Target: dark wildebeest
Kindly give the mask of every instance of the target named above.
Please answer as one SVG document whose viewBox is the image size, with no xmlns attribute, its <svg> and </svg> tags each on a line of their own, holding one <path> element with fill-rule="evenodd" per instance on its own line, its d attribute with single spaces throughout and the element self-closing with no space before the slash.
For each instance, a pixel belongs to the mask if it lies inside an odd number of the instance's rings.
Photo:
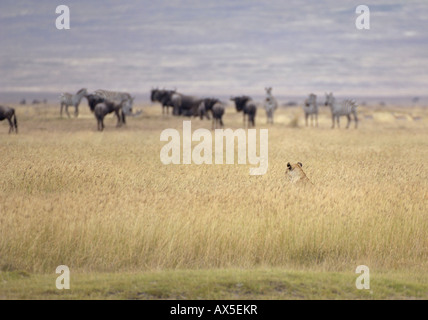
<svg viewBox="0 0 428 320">
<path fill-rule="evenodd" d="M 96 105 L 100 103 L 104 102 L 107 100 L 105 98 L 100 96 L 96 94 L 89 94 L 84 97 L 86 97 L 88 101 L 88 105 L 90 108 L 91 112 L 94 112 L 95 108 Z M 126 124 L 126 120 L 124 111 L 121 108 L 120 113 L 120 120 L 122 124 Z"/>
<path fill-rule="evenodd" d="M 91 112 L 94 112 L 95 106 L 100 103 L 104 102 L 105 100 L 104 98 L 94 94 L 89 94 L 84 97 L 86 97 L 88 101 L 88 105 L 90 108 Z"/>
<path fill-rule="evenodd" d="M 254 102 L 251 97 L 247 96 L 241 96 L 237 97 L 231 97 L 230 100 L 235 102 L 235 104 L 237 112 L 239 112 L 243 111 L 243 117 L 244 125 L 246 125 L 246 116 L 247 118 L 247 126 L 249 122 L 250 123 L 254 126 L 255 126 L 255 119 L 257 108 L 256 104 Z"/>
<path fill-rule="evenodd" d="M 217 102 L 216 102 L 212 108 L 213 124 L 213 129 L 216 129 L 218 124 L 219 124 L 221 128 L 225 125 L 224 124 L 222 120 L 222 118 L 225 112 L 225 108 L 223 103 L 219 101 Z"/>
<path fill-rule="evenodd" d="M 130 93 L 126 92 L 106 90 L 102 89 L 97 89 L 94 93 L 99 96 L 107 100 L 112 101 L 121 102 L 122 100 L 126 100 L 122 107 L 121 113 L 122 117 L 122 123 L 126 125 L 126 117 L 124 116 L 130 116 L 134 117 L 139 115 L 143 112 L 141 110 L 135 113 L 133 113 L 133 102 L 135 99 L 135 97 L 132 97 Z"/>
<path fill-rule="evenodd" d="M 159 99 L 159 94 L 161 90 L 157 89 L 159 88 L 154 89 L 152 88 L 150 92 L 150 99 L 152 103 L 155 102 L 160 102 Z M 162 113 L 164 113 L 164 110 L 162 105 Z"/>
<path fill-rule="evenodd" d="M 12 108 L 7 107 L 3 106 L 0 106 L 0 121 L 7 119 L 10 125 L 9 134 L 15 130 L 15 133 L 18 133 L 17 119 L 16 117 L 15 110 Z"/>
<path fill-rule="evenodd" d="M 124 104 L 128 100 L 123 100 L 119 103 L 114 101 L 109 101 L 107 100 L 105 101 L 97 104 L 94 109 L 94 113 L 97 120 L 97 127 L 99 131 L 103 131 L 104 127 L 104 117 L 108 114 L 114 112 L 115 112 L 116 115 L 118 120 L 117 125 L 117 127 L 121 126 L 122 122 L 122 118 L 120 114 L 122 108 Z"/>
<path fill-rule="evenodd" d="M 175 108 L 174 107 L 174 103 L 172 99 L 172 97 L 176 92 L 176 90 L 166 90 L 152 89 L 151 92 L 151 101 L 153 102 L 157 102 L 161 103 L 162 107 L 162 114 L 166 113 L 164 112 L 166 107 L 166 112 L 168 115 L 169 113 L 169 107 Z"/>
<path fill-rule="evenodd" d="M 205 98 L 200 104 L 198 108 L 198 115 L 202 121 L 205 116 L 209 121 L 210 119 L 209 113 L 211 112 L 212 115 L 213 111 L 213 107 L 216 103 L 220 102 L 219 99 L 213 98 Z"/>
<path fill-rule="evenodd" d="M 195 117 L 199 115 L 198 114 L 199 107 L 201 103 L 204 99 L 199 98 L 194 96 L 185 95 L 178 93 L 174 93 L 171 97 L 171 99 L 174 105 L 173 114 L 176 115 L 181 115 L 190 117 L 193 116 Z"/>
</svg>

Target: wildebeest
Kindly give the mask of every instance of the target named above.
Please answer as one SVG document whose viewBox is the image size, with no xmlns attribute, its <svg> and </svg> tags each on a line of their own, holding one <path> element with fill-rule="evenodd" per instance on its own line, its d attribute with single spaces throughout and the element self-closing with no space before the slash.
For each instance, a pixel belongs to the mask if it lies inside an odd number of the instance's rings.
<svg viewBox="0 0 428 320">
<path fill-rule="evenodd" d="M 96 94 L 89 94 L 85 96 L 87 98 L 89 107 L 90 107 L 91 112 L 94 112 L 95 108 L 96 105 L 98 104 L 106 101 L 106 99 Z M 126 118 L 123 111 L 123 107 L 119 112 L 119 117 L 118 121 L 120 121 L 120 123 L 126 123 Z"/>
<path fill-rule="evenodd" d="M 358 122 L 357 112 L 356 109 L 358 105 L 355 100 L 347 99 L 341 102 L 337 102 L 332 93 L 328 94 L 326 92 L 326 98 L 325 105 L 330 107 L 332 115 L 332 129 L 335 125 L 334 121 L 336 117 L 338 127 L 340 127 L 340 116 L 347 116 L 348 122 L 346 128 L 350 128 L 349 127 L 351 120 L 351 114 L 353 114 L 355 123 L 355 128 L 357 128 Z"/>
<path fill-rule="evenodd" d="M 247 120 L 247 124 L 250 123 L 254 126 L 255 126 L 255 118 L 257 109 L 256 105 L 250 96 L 240 96 L 238 97 L 231 97 L 230 100 L 235 102 L 235 104 L 237 112 L 243 112 L 243 116 L 244 126 L 246 125 L 246 118 Z"/>
<path fill-rule="evenodd" d="M 0 121 L 7 119 L 9 123 L 10 128 L 9 129 L 9 134 L 14 131 L 16 132 L 14 133 L 18 133 L 17 119 L 16 116 L 15 111 L 13 108 L 2 106 L 0 106 Z"/>
<path fill-rule="evenodd" d="M 71 116 L 70 115 L 68 111 L 68 106 L 74 106 L 75 108 L 75 117 L 79 116 L 78 115 L 78 107 L 82 98 L 86 95 L 87 95 L 87 89 L 85 88 L 81 88 L 77 93 L 73 95 L 69 93 L 63 93 L 60 95 L 60 99 L 61 107 L 60 114 L 62 117 L 63 108 L 65 105 L 65 111 L 69 118 Z"/>
<path fill-rule="evenodd" d="M 310 115 L 311 119 L 311 126 L 313 126 L 313 118 L 315 115 L 316 125 L 318 128 L 318 107 L 317 100 L 316 102 L 317 97 L 315 94 L 311 93 L 308 98 L 308 99 L 305 100 L 303 108 L 305 115 L 305 122 L 307 127 L 308 125 L 308 118 Z"/>
<path fill-rule="evenodd" d="M 220 102 L 219 99 L 215 98 L 207 98 L 203 99 L 198 108 L 198 115 L 202 121 L 205 116 L 209 121 L 210 119 L 209 113 L 213 114 L 213 108 L 215 104 Z"/>
<path fill-rule="evenodd" d="M 95 106 L 99 103 L 101 103 L 105 101 L 105 98 L 99 96 L 95 94 L 88 94 L 84 97 L 86 97 L 88 101 L 88 105 L 90 108 L 91 112 L 94 112 Z"/>
<path fill-rule="evenodd" d="M 99 131 L 103 131 L 104 127 L 104 119 L 106 115 L 110 113 L 115 112 L 116 115 L 118 120 L 117 125 L 118 126 L 120 126 L 122 122 L 121 115 L 120 117 L 120 112 L 123 106 L 126 102 L 128 100 L 123 100 L 119 103 L 115 101 L 111 101 L 107 100 L 105 101 L 97 104 L 94 109 L 94 113 L 95 117 L 97 120 L 97 127 Z"/>
<path fill-rule="evenodd" d="M 150 92 L 150 96 L 151 102 L 158 102 L 158 94 L 160 90 L 156 88 L 157 89 L 153 89 L 153 87 Z"/>
<path fill-rule="evenodd" d="M 218 124 L 219 124 L 221 128 L 225 125 L 224 124 L 222 120 L 222 118 L 225 112 L 225 108 L 223 103 L 219 101 L 217 101 L 214 105 L 211 110 L 212 110 L 213 121 L 212 124 L 213 129 L 216 129 Z"/>
<path fill-rule="evenodd" d="M 267 123 L 272 123 L 273 125 L 273 116 L 278 106 L 277 100 L 274 98 L 271 92 L 272 92 L 272 88 L 270 86 L 269 88 L 265 88 L 266 92 L 266 97 L 264 103 L 264 107 L 266 111 L 267 119 Z"/>
<path fill-rule="evenodd" d="M 142 111 L 136 112 L 138 113 L 133 113 L 133 102 L 135 99 L 135 97 L 132 97 L 129 93 L 125 92 L 105 90 L 101 89 L 97 89 L 94 93 L 99 96 L 105 98 L 106 100 L 120 102 L 124 102 L 122 109 L 122 122 L 126 124 L 126 120 L 125 115 L 128 116 L 137 116 L 142 113 Z"/>
<path fill-rule="evenodd" d="M 171 99 L 174 105 L 173 113 L 174 115 L 193 116 L 198 116 L 199 107 L 201 103 L 204 99 L 203 99 L 193 96 L 186 95 L 178 93 L 174 93 L 171 97 Z"/>
<path fill-rule="evenodd" d="M 164 114 L 166 108 L 166 114 L 169 114 L 169 107 L 174 108 L 174 103 L 172 99 L 172 97 L 176 92 L 176 90 L 166 90 L 152 89 L 151 92 L 151 101 L 153 102 L 157 102 L 161 103 L 162 107 L 162 114 Z"/>
<path fill-rule="evenodd" d="M 136 117 L 137 116 L 141 114 L 142 112 L 141 110 L 135 113 L 133 113 L 133 103 L 136 97 L 132 97 L 129 93 L 125 92 L 113 91 L 99 89 L 94 92 L 94 94 L 95 94 L 106 99 L 107 100 L 111 101 L 115 101 L 119 103 L 125 100 L 123 106 L 121 110 L 122 123 L 126 125 L 126 116 Z"/>
</svg>

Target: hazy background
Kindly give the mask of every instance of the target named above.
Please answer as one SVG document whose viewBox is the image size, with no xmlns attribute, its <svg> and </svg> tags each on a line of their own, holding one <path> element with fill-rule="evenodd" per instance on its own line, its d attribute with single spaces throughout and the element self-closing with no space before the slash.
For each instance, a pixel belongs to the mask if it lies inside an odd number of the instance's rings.
<svg viewBox="0 0 428 320">
<path fill-rule="evenodd" d="M 74 92 L 85 86 L 90 92 L 99 88 L 130 91 L 143 101 L 153 86 L 176 88 L 182 92 L 192 94 L 226 96 L 234 94 L 264 95 L 264 86 L 272 86 L 274 95 L 289 100 L 314 92 L 320 95 L 327 91 L 333 91 L 336 95 L 388 100 L 397 98 L 407 102 L 414 96 L 428 95 L 428 2 L 420 1 L 284 1 L 221 0 L 213 1 L 100 1 L 17 1 L 1 0 L 0 8 L 0 102 L 23 98 L 44 98 L 55 99 L 63 91 Z M 371 14 L 371 30 L 357 30 L 355 26 L 356 7 L 361 4 L 369 5 Z M 71 15 L 71 30 L 56 30 L 56 7 L 61 4 L 69 5 Z"/>
</svg>

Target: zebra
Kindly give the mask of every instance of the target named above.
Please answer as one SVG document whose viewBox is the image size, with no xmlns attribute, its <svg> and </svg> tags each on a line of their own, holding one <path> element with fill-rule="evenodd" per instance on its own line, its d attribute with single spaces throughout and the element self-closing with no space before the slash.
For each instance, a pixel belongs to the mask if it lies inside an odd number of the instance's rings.
<svg viewBox="0 0 428 320">
<path fill-rule="evenodd" d="M 358 105 L 355 100 L 351 99 L 347 99 L 341 102 L 342 103 L 336 102 L 335 98 L 333 97 L 333 93 L 326 94 L 326 98 L 325 105 L 330 107 L 332 114 L 332 128 L 335 128 L 335 121 L 334 123 L 335 117 L 339 128 L 340 126 L 340 116 L 347 116 L 348 122 L 346 128 L 350 128 L 349 127 L 351 120 L 351 114 L 353 114 L 355 123 L 355 128 L 357 128 L 358 122 L 357 111 L 356 109 Z"/>
<path fill-rule="evenodd" d="M 308 98 L 308 99 L 305 100 L 303 109 L 305 114 L 305 118 L 306 126 L 308 126 L 308 119 L 310 115 L 311 121 L 311 126 L 313 126 L 313 119 L 315 115 L 316 125 L 318 128 L 318 107 L 317 100 L 316 102 L 317 97 L 315 94 L 311 93 Z"/>
<path fill-rule="evenodd" d="M 9 123 L 10 128 L 9 129 L 9 134 L 14 131 L 16 132 L 14 133 L 18 133 L 17 119 L 16 117 L 15 110 L 12 108 L 7 107 L 3 106 L 0 105 L 0 121 L 7 119 Z"/>
<path fill-rule="evenodd" d="M 69 93 L 62 93 L 60 96 L 61 109 L 60 112 L 61 117 L 62 117 L 63 107 L 65 106 L 66 115 L 67 114 L 69 118 L 71 116 L 70 115 L 68 111 L 68 106 L 74 106 L 75 108 L 75 117 L 79 116 L 78 115 L 78 107 L 82 98 L 87 95 L 87 89 L 85 88 L 81 88 L 77 93 L 73 95 Z"/>
<path fill-rule="evenodd" d="M 269 123 L 273 124 L 273 117 L 274 113 L 278 107 L 278 103 L 276 99 L 272 96 L 272 92 L 271 94 L 272 89 L 270 86 L 269 88 L 265 88 L 266 92 L 266 97 L 264 103 L 264 107 L 266 111 L 267 119 L 267 123 Z"/>
</svg>

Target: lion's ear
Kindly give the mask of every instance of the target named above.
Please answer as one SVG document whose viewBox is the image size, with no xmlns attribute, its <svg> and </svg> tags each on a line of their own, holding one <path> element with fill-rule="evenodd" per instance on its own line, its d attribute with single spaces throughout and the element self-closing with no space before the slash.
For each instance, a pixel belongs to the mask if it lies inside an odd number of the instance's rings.
<svg viewBox="0 0 428 320">
<path fill-rule="evenodd" d="M 298 162 L 298 164 L 301 168 L 303 166 L 301 162 Z"/>
<path fill-rule="evenodd" d="M 286 168 L 291 169 L 291 165 L 288 161 L 287 166 L 288 167 Z"/>
</svg>

